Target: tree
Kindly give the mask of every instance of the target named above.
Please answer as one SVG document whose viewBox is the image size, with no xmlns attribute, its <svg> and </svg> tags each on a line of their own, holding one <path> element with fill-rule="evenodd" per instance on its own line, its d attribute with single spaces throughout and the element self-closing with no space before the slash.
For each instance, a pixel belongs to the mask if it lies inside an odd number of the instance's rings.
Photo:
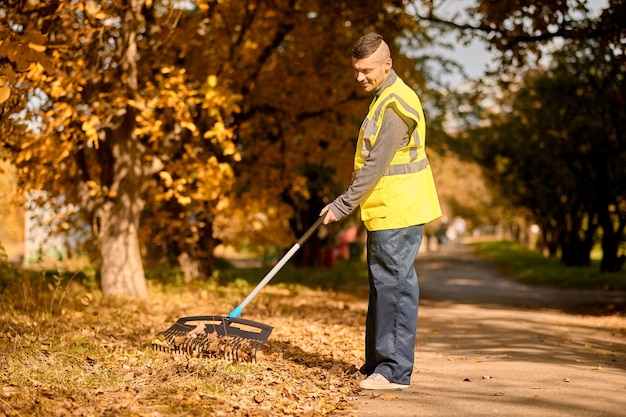
<svg viewBox="0 0 626 417">
<path fill-rule="evenodd" d="M 468 41 L 476 37 L 484 40 L 496 54 L 501 66 L 490 75 L 497 80 L 504 93 L 517 87 L 519 70 L 534 68 L 553 51 L 557 51 L 558 65 L 538 79 L 524 78 L 528 83 L 521 92 L 511 95 L 518 110 L 510 109 L 503 115 L 490 119 L 495 124 L 485 130 L 503 139 L 517 138 L 533 144 L 568 146 L 555 156 L 553 149 L 536 148 L 530 156 L 520 142 L 496 144 L 489 140 L 474 145 L 478 153 L 492 156 L 482 160 L 492 163 L 485 169 L 503 176 L 495 180 L 510 202 L 532 208 L 535 218 L 542 224 L 545 242 L 553 253 L 562 248 L 563 261 L 569 264 L 587 264 L 597 230 L 601 226 L 603 252 L 602 271 L 610 271 L 620 267 L 619 246 L 624 239 L 623 202 L 623 189 L 617 185 L 622 179 L 622 174 L 615 164 L 623 161 L 623 74 L 626 61 L 622 43 L 626 33 L 626 3 L 611 0 L 601 5 L 593 1 L 554 0 L 538 2 L 498 2 L 478 0 L 465 9 L 466 13 L 445 18 L 433 2 L 418 3 L 416 17 L 438 28 L 444 27 L 457 29 L 460 41 Z M 479 102 L 485 86 L 480 81 L 475 89 L 474 105 Z M 550 207 L 550 203 L 549 183 L 560 205 Z M 541 161 L 549 164 L 556 178 L 550 177 L 541 165 Z M 555 114 L 556 120 L 543 120 L 533 114 Z M 453 144 L 454 149 L 468 149 L 460 140 Z M 580 108 L 581 98 L 595 104 Z M 575 179 L 569 180 L 558 173 L 573 175 Z M 496 101 L 500 106 L 511 104 Z M 566 117 L 568 122 L 557 123 Z"/>
<path fill-rule="evenodd" d="M 361 119 L 371 98 L 359 93 L 350 68 L 350 51 L 355 40 L 367 30 L 383 30 L 390 43 L 401 33 L 399 25 L 404 15 L 401 1 L 386 3 L 375 0 L 355 3 L 310 0 L 299 2 L 256 3 L 243 14 L 238 6 L 222 7 L 223 19 L 232 23 L 228 28 L 230 36 L 219 36 L 224 30 L 215 20 L 208 32 L 222 40 L 218 74 L 236 72 L 231 87 L 242 94 L 241 111 L 233 118 L 243 162 L 235 166 L 236 188 L 232 206 L 240 221 L 228 225 L 234 238 L 224 240 L 251 244 L 284 246 L 306 230 L 315 220 L 323 206 L 346 187 L 351 177 L 355 139 Z M 298 255 L 298 262 L 309 265 L 314 262 L 315 253 L 322 243 L 313 237 Z M 241 54 L 240 44 L 251 44 L 256 46 L 252 53 Z M 396 50 L 393 57 L 401 61 L 401 53 Z M 380 13 L 386 4 L 386 13 Z"/>
<path fill-rule="evenodd" d="M 542 227 L 544 240 L 553 255 L 561 248 L 563 262 L 569 265 L 588 265 L 598 226 L 602 228 L 602 272 L 619 270 L 619 242 L 624 241 L 626 181 L 623 165 L 626 157 L 626 141 L 622 133 L 626 120 L 626 108 L 621 97 L 625 87 L 623 73 L 618 61 L 604 55 L 598 56 L 595 42 L 589 42 L 585 48 L 574 53 L 566 50 L 555 55 L 554 65 L 550 69 L 526 74 L 519 90 L 515 92 L 501 114 L 490 116 L 490 123 L 485 127 L 477 130 L 470 137 L 475 143 L 475 153 L 503 195 L 514 204 L 528 208 Z"/>
<path fill-rule="evenodd" d="M 215 161 L 225 155 L 236 155 L 231 133 L 222 121 L 235 111 L 237 96 L 230 93 L 213 75 L 204 71 L 203 78 L 188 79 L 185 69 L 176 64 L 178 58 L 161 52 L 186 39 L 169 37 L 178 19 L 190 11 L 174 7 L 169 3 L 134 0 L 129 2 L 57 1 L 42 3 L 14 1 L 2 8 L 4 24 L 23 39 L 29 39 L 29 33 L 45 34 L 46 40 L 38 38 L 34 50 L 47 53 L 42 63 L 5 71 L 16 92 L 3 104 L 3 112 L 12 116 L 3 120 L 2 152 L 16 164 L 25 190 L 43 190 L 67 196 L 70 201 L 79 203 L 93 227 L 100 248 L 102 287 L 105 294 L 143 297 L 147 295 L 138 235 L 139 221 L 145 202 L 144 191 L 159 184 L 166 188 L 161 199 L 175 199 L 183 206 L 189 202 L 188 178 L 177 178 L 170 172 L 181 159 L 171 159 L 177 151 L 187 155 L 195 169 L 204 171 L 195 190 L 212 187 L 204 179 L 216 181 L 229 174 L 229 169 Z M 196 126 L 193 117 L 198 113 L 204 113 L 204 125 Z M 198 2 L 198 10 L 207 12 L 209 3 Z M 53 63 L 55 73 L 44 67 L 47 60 Z M 215 202 L 222 195 L 218 192 L 209 195 Z M 207 158 L 206 153 L 213 151 L 214 158 Z M 4 61 L 11 69 L 17 64 Z"/>
<path fill-rule="evenodd" d="M 461 41 L 468 41 L 475 37 L 482 39 L 496 52 L 501 64 L 498 72 L 513 72 L 530 62 L 539 60 L 546 52 L 546 46 L 559 42 L 564 42 L 572 45 L 590 40 L 595 41 L 603 49 L 619 44 L 626 35 L 626 4 L 620 0 L 609 0 L 604 4 L 590 0 L 546 0 L 539 2 L 521 1 L 496 2 L 489 0 L 476 0 L 465 7 L 464 13 L 459 13 L 449 18 L 443 18 L 440 9 L 445 10 L 446 2 L 436 4 L 431 1 L 417 2 L 416 17 L 437 27 L 447 27 L 456 30 Z"/>
<path fill-rule="evenodd" d="M 305 229 L 329 196 L 337 193 L 350 177 L 354 133 L 360 121 L 353 116 L 355 108 L 366 109 L 368 98 L 355 94 L 356 88 L 349 69 L 349 46 L 366 30 L 386 28 L 389 41 L 400 33 L 404 15 L 401 1 L 383 2 L 376 0 L 358 3 L 290 0 L 241 2 L 209 0 L 177 3 L 149 0 L 95 2 L 91 0 L 36 2 L 13 0 L 2 6 L 0 15 L 6 37 L 0 55 L 5 75 L 0 86 L 2 102 L 3 155 L 17 165 L 24 190 L 44 190 L 78 204 L 92 226 L 100 251 L 103 292 L 144 297 L 146 293 L 141 251 L 161 247 L 177 256 L 189 275 L 211 275 L 212 250 L 219 241 L 238 240 L 230 232 L 234 218 L 240 220 L 239 241 L 249 224 L 258 236 L 261 232 L 272 243 L 284 243 L 290 223 L 297 234 Z M 310 177 L 324 170 L 323 181 L 315 181 Z M 335 157 L 327 159 L 319 149 Z"/>
</svg>

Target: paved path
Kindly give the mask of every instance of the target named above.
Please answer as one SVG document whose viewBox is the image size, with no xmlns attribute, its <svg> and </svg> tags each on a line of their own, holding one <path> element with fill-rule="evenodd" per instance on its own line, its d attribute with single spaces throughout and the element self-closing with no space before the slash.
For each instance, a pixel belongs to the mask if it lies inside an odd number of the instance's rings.
<svg viewBox="0 0 626 417">
<path fill-rule="evenodd" d="M 626 416 L 626 317 L 593 315 L 599 304 L 614 303 L 619 308 L 626 300 L 625 295 L 598 291 L 566 291 L 525 286 L 502 276 L 490 265 L 477 259 L 465 245 L 449 243 L 436 252 L 419 253 L 417 265 L 420 278 L 421 298 L 415 368 L 411 389 L 389 391 L 363 391 L 355 403 L 357 417 L 374 416 L 406 417 L 410 416 L 449 417 L 469 416 L 610 417 Z"/>
</svg>

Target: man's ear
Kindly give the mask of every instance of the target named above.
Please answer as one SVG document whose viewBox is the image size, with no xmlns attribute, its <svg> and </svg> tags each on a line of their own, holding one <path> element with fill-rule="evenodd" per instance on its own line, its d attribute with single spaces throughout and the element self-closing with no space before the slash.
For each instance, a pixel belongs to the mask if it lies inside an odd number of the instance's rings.
<svg viewBox="0 0 626 417">
<path fill-rule="evenodd" d="M 392 68 L 392 58 L 387 58 L 384 65 L 385 69 L 385 73 L 389 73 L 391 68 Z"/>
</svg>

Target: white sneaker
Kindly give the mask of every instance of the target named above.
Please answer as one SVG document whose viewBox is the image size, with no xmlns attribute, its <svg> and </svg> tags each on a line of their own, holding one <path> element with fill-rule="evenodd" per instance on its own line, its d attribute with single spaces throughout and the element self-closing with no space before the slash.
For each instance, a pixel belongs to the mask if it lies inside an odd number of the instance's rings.
<svg viewBox="0 0 626 417">
<path fill-rule="evenodd" d="M 363 389 L 377 390 L 396 389 L 400 389 L 409 388 L 410 385 L 399 384 L 388 381 L 385 377 L 378 373 L 374 373 L 364 380 L 360 382 L 359 386 Z"/>
</svg>

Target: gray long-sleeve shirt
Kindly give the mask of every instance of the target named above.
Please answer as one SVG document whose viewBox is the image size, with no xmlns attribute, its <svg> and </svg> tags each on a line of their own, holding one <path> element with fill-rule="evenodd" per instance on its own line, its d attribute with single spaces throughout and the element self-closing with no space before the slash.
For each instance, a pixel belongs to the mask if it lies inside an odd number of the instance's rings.
<svg viewBox="0 0 626 417">
<path fill-rule="evenodd" d="M 384 113 L 379 134 L 361 169 L 356 171 L 352 182 L 345 192 L 335 199 L 330 205 L 330 209 L 338 220 L 340 220 L 350 214 L 367 196 L 379 181 L 390 164 L 397 150 L 408 144 L 410 134 L 415 128 L 414 122 L 411 126 L 393 109 L 388 107 Z M 385 89 L 393 84 L 397 78 L 396 72 L 392 70 L 375 91 L 376 97 Z"/>
</svg>

